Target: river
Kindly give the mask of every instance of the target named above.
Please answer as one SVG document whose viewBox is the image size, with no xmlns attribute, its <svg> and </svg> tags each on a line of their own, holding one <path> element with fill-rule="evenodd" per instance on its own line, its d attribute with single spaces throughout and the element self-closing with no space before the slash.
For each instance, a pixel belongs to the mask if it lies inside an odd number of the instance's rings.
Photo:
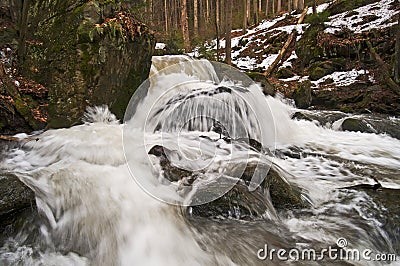
<svg viewBox="0 0 400 266">
<path fill-rule="evenodd" d="M 291 102 L 279 96 L 264 96 L 260 87 L 249 80 L 241 73 L 223 65 L 206 61 L 196 62 L 184 56 L 154 57 L 151 77 L 137 91 L 121 124 L 104 106 L 88 109 L 84 124 L 64 129 L 50 130 L 34 135 L 39 141 L 29 141 L 29 135 L 19 134 L 22 145 L 7 151 L 0 163 L 0 172 L 12 172 L 35 192 L 39 215 L 32 215 L 22 221 L 18 232 L 9 238 L 0 237 L 0 265 L 279 265 L 286 264 L 319 265 L 325 249 L 337 249 L 336 255 L 348 249 L 360 251 L 361 259 L 345 258 L 338 262 L 327 254 L 323 257 L 324 263 L 338 265 L 345 262 L 356 265 L 377 265 L 376 255 L 392 255 L 399 261 L 400 241 L 399 237 L 400 141 L 384 131 L 389 127 L 393 135 L 399 134 L 399 118 L 374 115 L 353 115 L 330 111 L 301 111 L 309 116 L 311 121 L 290 118 L 298 111 Z M 258 174 L 253 175 L 244 194 L 253 190 L 265 180 L 268 169 L 282 169 L 281 173 L 290 184 L 300 189 L 306 206 L 299 208 L 276 208 L 268 194 L 261 200 L 263 215 L 246 215 L 240 204 L 226 208 L 217 208 L 210 215 L 198 214 L 199 205 L 205 203 L 211 204 L 239 181 L 248 161 L 262 167 Z M 188 178 L 176 181 L 166 180 L 167 170 L 157 156 L 148 153 L 156 145 L 166 148 L 168 161 L 185 173 L 196 173 Z M 347 132 L 341 130 L 341 124 L 346 117 L 362 118 L 376 133 Z M 316 250 L 316 258 L 295 258 L 303 250 Z M 210 186 L 213 193 L 198 196 L 202 189 Z M 261 149 L 254 149 L 250 144 L 254 140 L 263 145 Z M 377 181 L 383 186 L 379 190 L 370 189 Z M 285 255 L 272 252 L 281 248 L 286 251 Z"/>
</svg>

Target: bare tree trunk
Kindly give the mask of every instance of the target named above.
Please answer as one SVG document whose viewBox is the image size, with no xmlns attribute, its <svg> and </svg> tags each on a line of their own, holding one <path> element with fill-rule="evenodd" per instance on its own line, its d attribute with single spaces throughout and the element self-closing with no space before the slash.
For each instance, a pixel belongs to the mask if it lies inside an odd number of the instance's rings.
<svg viewBox="0 0 400 266">
<path fill-rule="evenodd" d="M 209 0 L 206 0 L 206 21 L 209 22 L 210 16 L 210 12 L 209 11 L 210 9 Z"/>
<path fill-rule="evenodd" d="M 275 16 L 275 0 L 272 0 L 272 15 Z"/>
<path fill-rule="evenodd" d="M 164 25 L 165 29 L 165 33 L 168 33 L 168 11 L 167 4 L 167 0 L 164 0 L 164 15 L 165 23 Z"/>
<path fill-rule="evenodd" d="M 243 27 L 242 33 L 245 34 L 247 33 L 247 0 L 242 0 L 243 8 L 243 14 L 242 29 Z"/>
<path fill-rule="evenodd" d="M 18 25 L 19 38 L 18 43 L 17 50 L 19 65 L 22 66 L 25 60 L 26 50 L 26 36 L 28 24 L 28 14 L 30 3 L 31 0 L 23 0 L 21 13 L 20 18 Z"/>
<path fill-rule="evenodd" d="M 293 0 L 293 8 L 294 10 L 298 10 L 298 0 Z"/>
<path fill-rule="evenodd" d="M 194 33 L 194 37 L 197 37 L 198 35 L 198 25 L 199 27 L 198 18 L 198 0 L 193 0 L 193 4 L 194 20 L 193 19 L 194 23 L 193 27 Z"/>
<path fill-rule="evenodd" d="M 226 20 L 225 18 L 226 26 L 226 33 L 225 38 L 226 42 L 225 49 L 226 58 L 225 59 L 225 63 L 230 65 L 231 63 L 231 41 L 232 21 L 232 3 L 230 0 L 226 0 L 225 3 Z"/>
<path fill-rule="evenodd" d="M 265 14 L 268 19 L 269 8 L 269 4 L 270 0 L 266 0 L 266 5 Z"/>
<path fill-rule="evenodd" d="M 397 30 L 396 36 L 395 53 L 394 72 L 394 81 L 400 84 L 400 17 L 399 15 Z"/>
<path fill-rule="evenodd" d="M 220 28 L 219 25 L 220 21 L 219 16 L 219 0 L 216 0 L 215 3 L 215 26 L 216 32 L 217 50 L 217 61 L 219 61 L 219 51 L 220 47 L 219 32 Z"/>
<path fill-rule="evenodd" d="M 149 21 L 150 19 L 149 24 L 149 25 L 153 25 L 153 0 L 149 0 Z"/>
<path fill-rule="evenodd" d="M 317 0 L 314 0 L 313 3 L 313 14 L 316 14 L 317 12 Z"/>
<path fill-rule="evenodd" d="M 282 4 L 281 0 L 278 0 L 277 3 L 277 13 L 280 13 L 282 10 Z"/>
<path fill-rule="evenodd" d="M 190 49 L 190 40 L 188 24 L 187 7 L 187 0 L 182 0 L 181 13 L 181 21 L 182 31 L 184 43 L 184 47 L 186 52 L 188 52 Z"/>
<path fill-rule="evenodd" d="M 254 21 L 254 25 L 257 25 L 258 23 L 258 7 L 257 0 L 253 0 L 253 9 Z"/>
<path fill-rule="evenodd" d="M 247 0 L 247 14 L 246 12 L 247 20 L 247 24 L 250 25 L 251 23 L 251 0 Z"/>
<path fill-rule="evenodd" d="M 261 13 L 262 11 L 262 0 L 258 0 L 258 12 Z"/>
<path fill-rule="evenodd" d="M 288 0 L 288 12 L 291 13 L 292 11 L 292 7 L 291 0 Z"/>
<path fill-rule="evenodd" d="M 304 8 L 304 0 L 298 0 L 298 8 L 299 10 L 303 10 Z"/>
</svg>

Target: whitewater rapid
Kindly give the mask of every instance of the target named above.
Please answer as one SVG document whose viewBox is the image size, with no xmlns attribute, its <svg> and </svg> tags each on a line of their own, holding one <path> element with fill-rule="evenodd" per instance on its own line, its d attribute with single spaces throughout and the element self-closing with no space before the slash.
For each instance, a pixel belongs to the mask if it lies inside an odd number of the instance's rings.
<svg viewBox="0 0 400 266">
<path fill-rule="evenodd" d="M 239 162 L 241 157 L 228 152 L 234 147 L 219 140 L 218 145 L 198 139 L 201 134 L 218 139 L 218 134 L 209 130 L 213 123 L 207 120 L 197 120 L 190 126 L 179 124 L 179 116 L 185 120 L 199 113 L 191 113 L 184 103 L 193 92 L 194 96 L 214 91 L 220 87 L 232 88 L 236 85 L 216 74 L 212 64 L 192 65 L 188 57 L 157 57 L 153 59 L 152 75 L 141 102 L 133 102 L 123 124 L 105 107 L 90 108 L 84 119 L 84 124 L 65 129 L 49 130 L 35 136 L 36 142 L 23 133 L 18 135 L 23 145 L 10 151 L 0 163 L 0 171 L 13 173 L 34 191 L 40 217 L 35 218 L 33 234 L 22 230 L 15 236 L 3 241 L 0 251 L 0 264 L 47 265 L 247 265 L 266 264 L 256 258 L 256 251 L 269 241 L 282 246 L 303 243 L 333 244 L 338 237 L 345 237 L 357 248 L 367 247 L 379 251 L 395 252 L 389 234 L 382 229 L 381 221 L 368 213 L 373 209 L 380 209 L 365 192 L 354 192 L 350 196 L 337 188 L 358 184 L 375 182 L 368 176 L 377 175 L 385 187 L 399 189 L 400 141 L 387 135 L 340 131 L 338 126 L 290 119 L 298 109 L 281 97 L 264 96 L 259 85 L 242 86 L 254 92 L 255 98 L 242 97 L 253 109 L 238 116 L 242 124 L 229 129 L 240 137 L 244 134 L 252 138 L 265 137 L 260 140 L 275 156 L 246 155 L 245 159 L 270 160 L 292 174 L 290 181 L 304 189 L 313 203 L 309 210 L 285 213 L 278 221 L 258 220 L 253 223 L 235 220 L 217 222 L 200 219 L 196 222 L 188 222 L 187 208 L 165 203 L 181 202 L 183 196 L 176 191 L 176 186 L 160 186 L 160 171 L 147 154 L 152 146 L 161 143 L 167 147 L 180 149 L 197 164 L 184 164 L 188 168 L 199 166 L 209 169 L 208 173 L 220 171 L 228 167 L 224 161 Z M 240 107 L 242 103 L 227 94 L 215 94 L 215 99 Z M 166 107 L 170 100 L 183 102 L 184 112 L 175 114 Z M 188 62 L 182 70 L 170 69 L 160 75 L 156 75 L 164 67 L 182 61 Z M 229 108 L 218 113 L 218 119 L 229 119 L 232 115 Z M 200 113 L 204 111 L 204 102 L 196 99 L 190 106 L 197 105 Z M 174 142 L 176 135 L 169 135 L 168 130 L 173 131 L 179 127 L 179 146 Z M 287 151 L 297 152 L 300 156 L 277 156 Z M 160 120 L 167 130 L 161 133 L 157 131 Z M 269 109 L 258 109 L 257 102 L 261 102 Z M 169 111 L 161 117 L 158 109 Z M 192 131 L 193 124 L 202 126 Z M 169 93 L 165 93 L 165 88 L 173 88 Z M 160 201 L 152 192 L 162 196 Z M 279 230 L 271 229 L 278 223 Z M 233 249 L 232 240 L 238 246 Z"/>
</svg>

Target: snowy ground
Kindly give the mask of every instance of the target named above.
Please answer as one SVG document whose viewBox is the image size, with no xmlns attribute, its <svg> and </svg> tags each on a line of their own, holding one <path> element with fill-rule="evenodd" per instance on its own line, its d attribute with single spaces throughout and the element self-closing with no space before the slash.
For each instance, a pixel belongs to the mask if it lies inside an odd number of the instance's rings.
<svg viewBox="0 0 400 266">
<path fill-rule="evenodd" d="M 347 28 L 356 33 L 360 33 L 364 31 L 368 31 L 372 29 L 380 29 L 392 26 L 398 23 L 391 20 L 400 10 L 395 10 L 391 9 L 391 5 L 395 0 L 383 0 L 378 2 L 358 8 L 352 11 L 343 12 L 343 13 L 330 17 L 331 21 L 326 23 L 329 27 L 324 31 L 327 33 L 331 33 L 333 34 L 346 28 Z M 368 20 L 372 20 L 367 23 L 363 22 L 368 19 Z"/>
<path fill-rule="evenodd" d="M 264 20 L 258 26 L 251 29 L 245 34 L 232 38 L 232 63 L 242 70 L 250 71 L 255 70 L 266 70 L 274 61 L 279 53 L 269 53 L 270 48 L 268 43 L 268 39 L 278 37 L 282 34 L 289 34 L 295 29 L 298 33 L 297 41 L 301 38 L 308 24 L 292 25 L 285 25 L 285 20 L 290 15 L 287 13 L 272 20 Z M 400 11 L 392 8 L 392 3 L 397 0 L 384 0 L 368 5 L 330 17 L 330 21 L 326 22 L 327 27 L 324 33 L 330 33 L 334 34 L 345 28 L 349 29 L 355 33 L 359 33 L 373 29 L 380 29 L 392 26 L 397 23 L 394 18 Z M 374 77 L 366 70 L 358 70 L 354 69 L 350 71 L 332 73 L 316 81 L 312 81 L 314 88 L 327 89 L 337 87 L 348 86 L 363 79 L 374 83 Z M 291 55 L 280 67 L 291 67 L 293 60 L 297 59 L 297 54 L 293 51 Z M 295 76 L 288 79 L 280 79 L 284 82 L 291 82 L 295 81 L 300 82 L 308 79 L 308 76 Z M 323 12 L 336 0 L 322 4 L 317 7 L 317 12 Z M 206 47 L 211 50 L 216 50 L 216 40 L 212 40 Z M 196 57 L 200 56 L 198 48 L 188 55 Z M 220 48 L 225 48 L 225 39 L 220 40 Z M 293 15 L 297 20 L 301 14 Z M 308 14 L 313 13 L 310 7 Z M 232 31 L 237 34 L 240 30 Z"/>
</svg>

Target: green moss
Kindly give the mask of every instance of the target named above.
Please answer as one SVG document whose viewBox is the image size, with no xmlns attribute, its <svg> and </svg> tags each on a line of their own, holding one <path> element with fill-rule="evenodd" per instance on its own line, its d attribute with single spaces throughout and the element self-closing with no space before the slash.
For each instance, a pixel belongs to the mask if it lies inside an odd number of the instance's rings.
<svg viewBox="0 0 400 266">
<path fill-rule="evenodd" d="M 118 2 L 119 1 L 113 0 L 100 0 L 102 1 L 98 1 L 99 5 L 105 5 Z"/>
<path fill-rule="evenodd" d="M 319 79 L 323 77 L 324 75 L 325 77 L 325 70 L 323 68 L 319 67 L 315 67 L 310 74 L 310 79 L 314 81 Z"/>
<path fill-rule="evenodd" d="M 19 98 L 14 99 L 15 101 L 15 105 L 19 113 L 24 116 L 28 115 L 30 113 L 30 109 L 26 103 L 21 99 Z"/>
</svg>

